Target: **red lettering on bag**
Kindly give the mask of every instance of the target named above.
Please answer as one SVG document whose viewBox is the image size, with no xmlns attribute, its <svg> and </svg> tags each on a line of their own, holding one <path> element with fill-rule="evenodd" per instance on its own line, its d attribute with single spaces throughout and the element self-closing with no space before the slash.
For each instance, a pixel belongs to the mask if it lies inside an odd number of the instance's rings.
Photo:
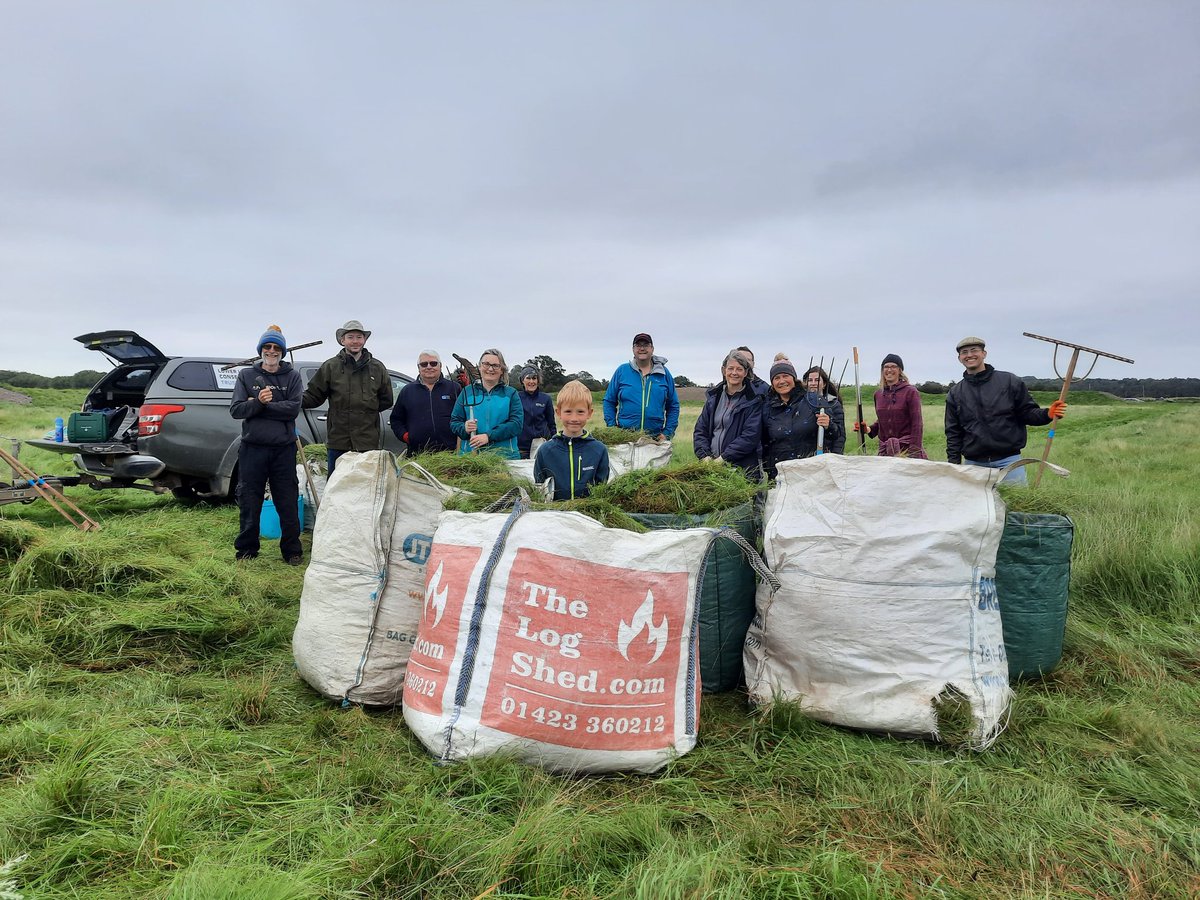
<svg viewBox="0 0 1200 900">
<path fill-rule="evenodd" d="M 427 562 L 424 605 L 415 643 L 408 664 L 403 695 L 403 704 L 421 712 L 437 715 L 442 712 L 442 703 L 457 645 L 468 582 L 482 551 L 477 547 L 434 543 Z"/>
<path fill-rule="evenodd" d="M 522 547 L 516 552 L 509 576 L 480 723 L 515 736 L 558 745 L 585 749 L 654 750 L 674 742 L 676 700 L 681 688 L 681 648 L 687 645 L 688 574 L 684 572 L 646 572 L 596 564 Z"/>
</svg>

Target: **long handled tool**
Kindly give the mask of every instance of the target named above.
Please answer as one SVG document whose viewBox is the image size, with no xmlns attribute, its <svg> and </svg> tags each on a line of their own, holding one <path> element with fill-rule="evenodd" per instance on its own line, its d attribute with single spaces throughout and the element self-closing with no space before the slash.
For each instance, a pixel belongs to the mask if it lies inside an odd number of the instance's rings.
<svg viewBox="0 0 1200 900">
<path fill-rule="evenodd" d="M 864 426 L 862 396 L 861 384 L 859 370 L 859 351 L 856 345 L 853 349 L 854 370 L 856 393 L 856 409 L 857 417 L 856 421 L 859 423 L 860 451 L 865 450 L 866 440 L 866 430 Z"/>
<path fill-rule="evenodd" d="M 1088 370 L 1081 378 L 1086 379 L 1091 373 L 1100 357 L 1104 357 L 1131 364 L 1134 360 L 1062 340 L 1025 332 L 1024 336 L 1055 344 L 1053 363 L 1055 374 L 1058 375 L 1057 362 L 1057 354 L 1059 347 L 1069 347 L 1073 350 L 1065 376 L 1059 376 L 1063 378 L 1063 385 L 1058 399 L 1065 403 L 1074 375 L 1077 362 L 1081 351 L 1093 354 L 1092 363 Z M 1055 434 L 1056 418 L 1052 418 L 1037 474 L 1034 479 L 1034 487 L 1038 486 L 1046 466 L 1051 447 Z"/>
<path fill-rule="evenodd" d="M 63 494 L 5 450 L 0 449 L 0 459 L 9 464 L 15 475 L 18 475 L 28 483 L 40 497 L 48 502 L 70 523 L 79 529 L 85 531 L 99 529 L 99 523 L 93 520 Z"/>
<path fill-rule="evenodd" d="M 297 432 L 295 441 L 299 457 L 300 463 L 304 471 L 308 490 L 312 498 L 314 510 L 319 512 L 319 498 L 307 460 L 305 457 L 303 444 Z"/>
<path fill-rule="evenodd" d="M 239 362 L 231 363 L 221 367 L 221 371 L 227 371 L 240 366 L 252 365 L 253 363 L 257 362 L 260 357 L 253 357 Z M 309 342 L 288 347 L 284 352 L 290 354 L 297 350 L 308 348 L 322 344 L 324 340 L 316 340 L 318 341 Z"/>
</svg>

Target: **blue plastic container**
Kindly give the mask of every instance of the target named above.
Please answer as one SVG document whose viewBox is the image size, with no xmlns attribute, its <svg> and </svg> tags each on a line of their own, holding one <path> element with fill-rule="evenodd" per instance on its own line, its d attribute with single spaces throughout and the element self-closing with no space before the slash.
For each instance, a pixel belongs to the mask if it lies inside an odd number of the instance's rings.
<svg viewBox="0 0 1200 900">
<path fill-rule="evenodd" d="M 281 529 L 279 517 L 272 499 L 265 499 L 263 505 L 260 520 L 260 539 L 276 540 L 281 538 Z M 304 525 L 304 499 L 302 494 L 298 500 L 298 514 L 301 532 Z"/>
</svg>

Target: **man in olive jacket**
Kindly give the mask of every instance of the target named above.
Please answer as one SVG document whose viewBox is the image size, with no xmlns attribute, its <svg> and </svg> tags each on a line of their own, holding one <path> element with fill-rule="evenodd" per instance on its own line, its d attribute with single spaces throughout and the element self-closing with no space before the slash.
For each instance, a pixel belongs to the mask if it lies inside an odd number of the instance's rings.
<svg viewBox="0 0 1200 900">
<path fill-rule="evenodd" d="M 365 349 L 365 343 L 371 334 L 359 320 L 350 320 L 336 331 L 336 340 L 343 348 L 337 355 L 325 361 L 308 384 L 302 403 L 304 409 L 316 407 L 328 400 L 327 434 L 328 474 L 332 476 L 337 458 L 347 451 L 365 452 L 382 448 L 382 434 L 379 413 L 392 408 L 393 396 L 390 378 L 385 366 Z"/>
</svg>

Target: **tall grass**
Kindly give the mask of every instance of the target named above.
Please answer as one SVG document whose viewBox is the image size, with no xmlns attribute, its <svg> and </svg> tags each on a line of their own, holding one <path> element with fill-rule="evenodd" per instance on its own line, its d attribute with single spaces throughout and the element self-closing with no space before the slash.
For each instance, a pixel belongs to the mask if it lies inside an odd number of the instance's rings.
<svg viewBox="0 0 1200 900">
<path fill-rule="evenodd" d="M 1073 475 L 1009 497 L 1022 507 L 1066 511 L 1078 525 L 1064 661 L 1049 677 L 1017 686 L 1010 728 L 989 752 L 973 755 L 825 726 L 784 705 L 757 714 L 740 691 L 704 699 L 699 747 L 656 777 L 563 778 L 497 758 L 441 768 L 411 736 L 398 713 L 335 708 L 298 681 L 289 643 L 303 574 L 267 554 L 249 563 L 234 563 L 235 508 L 181 507 L 162 497 L 69 491 L 102 526 L 100 532 L 78 533 L 42 503 L 0 508 L 0 862 L 19 860 L 3 875 L 31 897 L 272 898 L 507 898 L 1079 897 L 1186 897 L 1200 895 L 1200 617 L 1198 613 L 1200 406 L 1074 403 L 1051 453 Z M 0 406 L 0 434 L 36 435 L 71 405 L 36 391 L 33 409 Z M 929 403 L 926 444 L 937 459 L 941 409 Z M 69 472 L 69 460 L 29 453 L 42 471 Z M 689 457 L 691 406 L 674 447 Z"/>
</svg>

